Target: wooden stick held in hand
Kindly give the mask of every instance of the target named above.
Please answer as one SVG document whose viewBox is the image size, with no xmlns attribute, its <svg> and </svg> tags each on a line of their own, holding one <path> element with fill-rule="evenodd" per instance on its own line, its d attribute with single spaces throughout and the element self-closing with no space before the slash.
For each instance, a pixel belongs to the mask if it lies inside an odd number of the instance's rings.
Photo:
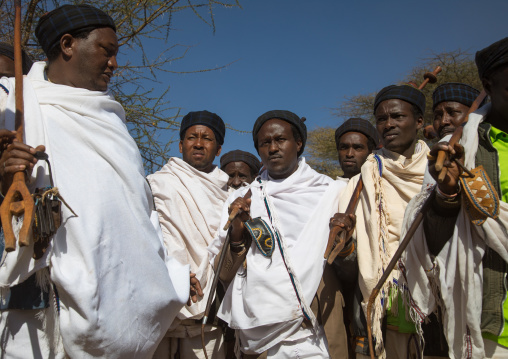
<svg viewBox="0 0 508 359">
<path fill-rule="evenodd" d="M 483 90 L 475 100 L 468 111 L 463 121 L 455 130 L 448 144 L 453 147 L 457 143 L 460 141 L 462 135 L 463 129 L 468 120 L 470 114 L 476 111 L 485 98 L 487 93 Z M 447 156 L 446 152 L 439 150 L 436 161 L 435 166 L 436 171 L 440 172 L 438 178 L 438 182 L 442 183 L 446 176 L 448 168 L 443 166 L 445 160 Z"/>
<path fill-rule="evenodd" d="M 23 225 L 19 233 L 19 246 L 28 246 L 34 217 L 34 202 L 25 182 L 25 172 L 21 171 L 14 174 L 12 183 L 8 191 L 0 208 L 0 214 L 4 231 L 5 241 L 5 250 L 8 252 L 15 250 L 15 235 L 12 226 L 12 216 L 19 216 L 24 213 Z M 22 57 L 21 46 L 21 0 L 15 0 L 14 49 L 15 81 L 15 99 L 16 109 L 15 116 L 16 138 L 19 142 L 23 142 L 24 122 L 23 83 Z"/>
<path fill-rule="evenodd" d="M 205 345 L 204 335 L 204 331 L 207 321 L 214 295 L 216 291 L 220 274 L 224 261 L 226 252 L 230 244 L 230 235 L 229 230 L 220 253 L 219 259 L 212 284 L 210 290 L 204 315 L 202 320 L 201 333 L 202 346 L 206 359 L 208 359 L 208 357 Z M 235 208 L 232 211 L 225 226 L 224 225 L 224 230 L 228 230 L 232 222 L 241 212 Z M 250 188 L 243 198 L 247 199 L 251 198 L 252 192 Z"/>
<path fill-rule="evenodd" d="M 330 231 L 329 235 L 328 242 L 324 257 L 327 261 L 328 264 L 332 264 L 335 259 L 340 252 L 344 247 L 346 243 L 346 231 L 341 228 L 335 225 Z M 361 192 L 363 188 L 363 182 L 361 176 L 355 188 L 351 199 L 346 210 L 345 214 L 354 214 L 356 210 L 356 206 L 358 202 Z"/>
<path fill-rule="evenodd" d="M 421 208 L 410 228 L 408 230 L 403 240 L 387 266 L 384 271 L 383 274 L 370 295 L 367 306 L 367 316 L 366 320 L 370 355 L 371 359 L 375 359 L 372 332 L 372 307 L 381 289 L 395 267 L 403 252 L 406 248 L 420 224 L 423 221 L 424 215 L 431 203 L 435 194 L 435 191 L 433 191 Z"/>
<path fill-rule="evenodd" d="M 240 209 L 236 208 L 234 208 L 229 215 L 228 219 L 223 229 L 224 230 L 228 230 L 231 225 L 233 220 L 242 212 Z M 244 199 L 247 199 L 251 197 L 251 191 L 250 189 L 244 197 Z"/>
</svg>

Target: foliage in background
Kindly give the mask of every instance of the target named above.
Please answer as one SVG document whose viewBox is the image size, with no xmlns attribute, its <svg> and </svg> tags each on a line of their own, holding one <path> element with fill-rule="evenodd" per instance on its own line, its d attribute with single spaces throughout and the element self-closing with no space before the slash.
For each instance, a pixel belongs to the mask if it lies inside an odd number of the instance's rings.
<svg viewBox="0 0 508 359">
<path fill-rule="evenodd" d="M 435 88 L 441 84 L 449 82 L 461 82 L 482 90 L 482 85 L 472 55 L 459 49 L 454 51 L 435 54 L 422 60 L 418 65 L 411 69 L 406 77 L 400 81 L 392 82 L 400 84 L 410 82 L 420 85 L 423 81 L 423 75 L 427 72 L 432 72 L 437 65 L 442 66 L 442 71 L 438 76 L 438 81 L 434 84 L 428 84 L 422 91 L 425 95 L 427 104 L 424 116 L 425 125 L 432 123 L 433 116 L 432 111 L 432 94 Z M 334 136 L 336 128 L 326 127 L 319 127 L 309 132 L 306 148 L 308 163 L 319 172 L 326 174 L 333 178 L 342 174 L 338 160 Z M 358 117 L 370 120 L 374 125 L 373 106 L 376 92 L 365 94 L 360 94 L 346 97 L 337 108 L 332 108 L 332 113 L 339 118 L 339 125 L 349 118 Z"/>
<path fill-rule="evenodd" d="M 191 11 L 215 31 L 215 25 L 213 12 L 216 7 L 239 7 L 239 0 L 102 0 L 76 1 L 40 0 L 22 1 L 22 38 L 24 48 L 29 52 L 33 59 L 41 60 L 45 57 L 37 42 L 34 33 L 38 20 L 42 14 L 66 3 L 85 3 L 101 9 L 113 17 L 117 26 L 117 33 L 120 46 L 119 62 L 123 64 L 116 72 L 110 87 L 116 98 L 125 108 L 129 130 L 139 146 L 146 170 L 151 173 L 167 161 L 170 146 L 172 142 L 167 140 L 178 127 L 179 108 L 170 106 L 168 95 L 169 87 L 161 91 L 152 88 L 167 73 L 183 73 L 171 70 L 171 63 L 184 58 L 191 47 L 175 43 L 170 43 L 171 26 L 173 17 L 183 11 Z M 14 10 L 12 1 L 0 0 L 0 20 L 3 25 L 0 29 L 0 41 L 12 43 L 12 34 Z M 148 55 L 149 48 L 163 49 L 157 56 Z M 192 71 L 196 72 L 209 71 L 224 67 Z"/>
</svg>

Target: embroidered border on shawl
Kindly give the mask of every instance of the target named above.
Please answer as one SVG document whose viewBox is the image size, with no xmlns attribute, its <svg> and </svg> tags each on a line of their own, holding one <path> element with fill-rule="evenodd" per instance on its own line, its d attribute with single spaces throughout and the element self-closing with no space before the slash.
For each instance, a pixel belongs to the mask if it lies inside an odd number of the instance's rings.
<svg viewBox="0 0 508 359">
<path fill-rule="evenodd" d="M 0 87 L 4 90 L 6 94 L 9 94 L 9 91 L 4 85 L 0 84 Z"/>
<path fill-rule="evenodd" d="M 383 173 L 382 167 L 383 169 L 382 161 L 378 154 L 374 154 L 374 159 L 376 160 L 377 164 L 380 177 L 382 177 L 382 171 Z"/>
</svg>

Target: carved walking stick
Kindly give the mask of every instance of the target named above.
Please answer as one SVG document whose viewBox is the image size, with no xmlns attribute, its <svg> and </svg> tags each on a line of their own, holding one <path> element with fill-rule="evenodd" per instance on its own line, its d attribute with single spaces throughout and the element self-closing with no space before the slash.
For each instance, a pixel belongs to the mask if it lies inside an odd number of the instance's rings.
<svg viewBox="0 0 508 359">
<path fill-rule="evenodd" d="M 337 227 L 332 227 L 329 235 L 327 247 L 325 251 L 324 258 L 328 261 L 326 262 L 331 265 L 346 243 L 345 235 L 346 236 L 345 231 L 341 231 L 341 228 Z M 363 187 L 363 181 L 360 174 L 359 180 L 348 205 L 345 214 L 354 214 L 356 209 L 360 194 Z M 429 83 L 435 83 L 437 80 L 437 76 L 443 69 L 438 65 L 433 72 L 428 72 L 424 74 L 424 80 L 418 88 L 420 90 L 424 88 Z"/>
<path fill-rule="evenodd" d="M 14 250 L 16 246 L 15 241 L 15 235 L 12 226 L 12 216 L 19 216 L 24 213 L 24 218 L 22 227 L 19 233 L 19 246 L 25 246 L 29 245 L 29 238 L 34 218 L 34 202 L 25 182 L 25 172 L 21 171 L 14 174 L 12 183 L 8 191 L 0 208 L 0 214 L 4 231 L 5 243 L 5 250 L 9 252 Z M 15 78 L 15 99 L 16 109 L 15 116 L 16 138 L 19 142 L 23 142 L 24 120 L 23 87 L 22 55 L 21 48 L 21 0 L 15 0 L 14 50 Z"/>
<path fill-rule="evenodd" d="M 223 229 L 228 231 L 227 235 L 220 254 L 219 259 L 212 284 L 210 290 L 204 315 L 202 319 L 201 332 L 201 337 L 203 350 L 205 355 L 206 359 L 208 359 L 207 351 L 205 346 L 204 333 L 205 326 L 207 321 L 213 299 L 213 295 L 217 288 L 219 277 L 223 264 L 227 250 L 226 250 L 230 244 L 230 239 L 229 228 L 232 222 L 241 212 L 238 208 L 234 208 L 229 215 L 228 220 L 226 224 Z M 249 199 L 252 194 L 250 188 L 243 198 L 244 199 Z"/>
</svg>

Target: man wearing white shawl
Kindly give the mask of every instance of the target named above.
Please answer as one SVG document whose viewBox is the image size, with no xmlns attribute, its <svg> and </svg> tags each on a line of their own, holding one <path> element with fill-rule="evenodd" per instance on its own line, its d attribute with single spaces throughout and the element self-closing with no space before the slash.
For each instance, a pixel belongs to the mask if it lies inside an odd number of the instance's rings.
<svg viewBox="0 0 508 359">
<path fill-rule="evenodd" d="M 229 284 L 226 295 L 219 311 L 219 317 L 228 322 L 230 327 L 236 329 L 238 347 L 244 358 L 347 358 L 346 338 L 342 316 L 342 298 L 334 285 L 335 275 L 328 265 L 324 275 L 325 262 L 323 258 L 329 230 L 330 213 L 334 213 L 337 206 L 337 200 L 324 208 L 320 204 L 332 182 L 335 190 L 345 187 L 343 182 L 334 182 L 329 177 L 317 173 L 306 164 L 302 154 L 307 136 L 306 127 L 302 119 L 292 112 L 277 110 L 267 112 L 258 118 L 253 129 L 254 144 L 265 168 L 252 184 L 236 191 L 228 199 L 223 209 L 219 235 L 209 248 L 213 255 L 218 255 L 228 233 L 223 230 L 231 209 L 236 207 L 242 210 L 242 214 L 233 221 L 231 229 L 231 245 L 226 250 L 226 260 L 220 274 L 220 279 Z M 271 241 L 250 242 L 247 230 L 243 223 L 249 215 L 253 218 L 260 217 L 271 232 Z M 326 321 L 335 326 L 333 335 L 327 339 L 322 331 Z M 329 276 L 329 287 L 322 286 L 322 275 Z M 316 293 L 326 292 L 328 302 L 322 297 L 314 301 Z M 250 191 L 251 199 L 242 198 Z M 324 307 L 329 313 L 323 316 Z"/>
<path fill-rule="evenodd" d="M 376 96 L 374 108 L 377 129 L 384 146 L 368 157 L 361 170 L 361 175 L 364 185 L 356 211 L 356 225 L 355 236 L 357 243 L 357 255 L 359 270 L 359 284 L 363 297 L 362 305 L 364 309 L 372 291 L 398 247 L 404 211 L 410 199 L 418 193 L 421 187 L 427 162 L 426 155 L 428 148 L 424 142 L 417 140 L 417 134 L 423 123 L 423 114 L 425 106 L 425 97 L 420 91 L 408 85 L 396 86 L 392 85 L 381 90 Z M 414 327 L 408 320 L 399 305 L 404 289 L 399 284 L 399 272 L 394 271 L 373 306 L 373 334 L 375 338 L 375 354 L 381 357 L 394 358 L 406 358 L 407 353 Z M 339 202 L 339 212 L 344 212 L 348 205 L 354 189 L 360 177 L 355 175 L 350 181 Z M 362 340 L 357 340 L 357 358 L 367 358 L 369 355 L 364 317 L 361 322 L 357 323 L 357 328 L 365 327 Z M 382 320 L 388 308 L 387 317 L 386 344 L 382 338 Z"/>
<path fill-rule="evenodd" d="M 8 188 L 14 172 L 27 170 L 30 190 L 50 186 L 49 169 L 45 163 L 38 163 L 34 156 L 36 150 L 46 151 L 51 165 L 53 182 L 76 215 L 63 205 L 61 224 L 41 259 L 33 259 L 34 243 L 3 254 L 0 270 L 0 285 L 3 290 L 23 282 L 34 273 L 50 292 L 50 308 L 39 310 L 44 320 L 44 336 L 35 324 L 34 312 L 29 311 L 9 310 L 1 312 L 2 354 L 11 357 L 36 358 L 67 357 L 150 358 L 174 317 L 189 296 L 189 269 L 166 255 L 156 215 L 151 221 L 152 197 L 146 181 L 139 151 L 125 124 L 125 114 L 122 107 L 106 89 L 116 67 L 118 46 L 114 23 L 106 13 L 87 5 L 65 5 L 42 16 L 35 32 L 50 61 L 36 63 L 24 79 L 25 125 L 25 144 L 15 141 L 3 151 L 0 161 L 3 194 Z M 9 92 L 6 109 L 2 114 L 5 128 L 14 130 L 14 79 L 2 78 L 1 83 Z"/>
<path fill-rule="evenodd" d="M 453 157 L 462 158 L 465 168 L 472 169 L 482 165 L 499 199 L 497 216 L 486 217 L 484 222 L 473 223 L 467 208 L 472 205 L 459 183 L 460 168 L 453 162 L 444 164 L 448 167 L 447 176 L 442 183 L 437 184 L 431 205 L 408 247 L 403 260 L 406 271 L 408 285 L 412 295 L 415 320 L 418 324 L 440 305 L 443 315 L 442 321 L 449 348 L 449 358 L 508 358 L 508 313 L 506 300 L 507 292 L 506 279 L 508 256 L 508 165 L 508 112 L 506 90 L 508 83 L 508 38 L 504 38 L 476 54 L 476 61 L 484 89 L 491 98 L 491 104 L 485 105 L 469 116 L 460 143 L 453 148 L 446 143 L 436 144 L 430 153 L 429 172 L 436 179 L 435 158 L 438 150 L 443 150 Z M 406 214 L 405 224 L 406 230 L 423 203 L 434 189 L 434 182 L 424 187 L 421 193 L 411 203 Z"/>
<path fill-rule="evenodd" d="M 213 269 L 209 261 L 207 248 L 218 231 L 222 207 L 228 195 L 227 190 L 228 175 L 217 166 L 213 165 L 214 158 L 220 155 L 225 133 L 225 124 L 217 114 L 206 111 L 189 112 L 182 120 L 180 131 L 180 141 L 179 148 L 183 158 L 171 158 L 161 170 L 147 177 L 153 193 L 163 233 L 164 243 L 170 255 L 183 264 L 189 264 L 205 294 L 198 299 L 196 303 L 182 308 L 157 350 L 154 358 L 169 359 L 178 355 L 182 358 L 204 358 L 200 334 L 201 330 L 201 322 L 209 295 L 215 296 L 210 291 L 213 274 Z M 205 345 L 209 358 L 224 358 L 223 328 L 216 323 L 205 325 Z M 211 315 L 210 322 L 214 319 Z"/>
</svg>

